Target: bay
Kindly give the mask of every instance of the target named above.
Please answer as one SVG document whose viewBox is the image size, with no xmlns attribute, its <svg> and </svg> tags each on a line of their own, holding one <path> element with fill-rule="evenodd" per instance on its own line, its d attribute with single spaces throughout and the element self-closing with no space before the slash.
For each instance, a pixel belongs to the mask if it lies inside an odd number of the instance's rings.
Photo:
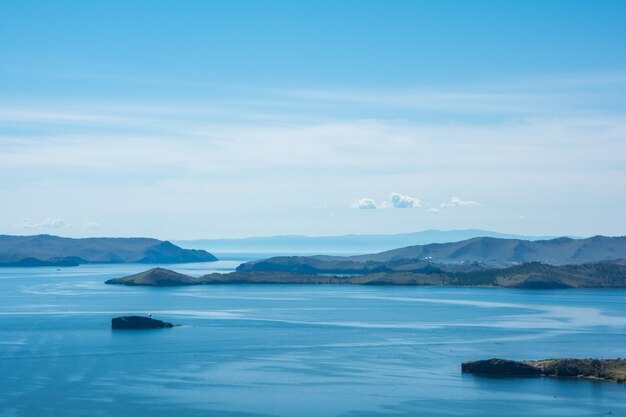
<svg viewBox="0 0 626 417">
<path fill-rule="evenodd" d="M 224 285 L 170 288 L 107 286 L 103 281 L 148 269 L 147 265 L 86 265 L 72 268 L 0 268 L 0 415 L 5 416 L 500 416 L 583 416 L 626 415 L 626 386 L 614 383 L 572 379 L 487 378 L 460 373 L 461 362 L 496 357 L 521 360 L 557 357 L 626 357 L 626 290 L 575 290 L 531 291 L 481 288 L 270 285 Z M 145 314 L 181 325 L 172 329 L 144 331 L 111 331 L 110 319 L 126 314 Z M 211 272 L 230 271 L 246 258 L 202 264 L 164 265 L 174 270 L 196 276 Z"/>
</svg>

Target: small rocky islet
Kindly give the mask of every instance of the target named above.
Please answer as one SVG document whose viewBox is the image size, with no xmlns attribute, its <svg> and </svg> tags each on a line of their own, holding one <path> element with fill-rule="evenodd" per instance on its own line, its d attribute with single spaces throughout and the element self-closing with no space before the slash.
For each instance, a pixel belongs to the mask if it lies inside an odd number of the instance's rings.
<svg viewBox="0 0 626 417">
<path fill-rule="evenodd" d="M 171 323 L 143 316 L 123 316 L 121 317 L 113 318 L 111 321 L 111 327 L 115 330 L 141 330 L 154 329 L 171 328 L 175 326 Z"/>
</svg>

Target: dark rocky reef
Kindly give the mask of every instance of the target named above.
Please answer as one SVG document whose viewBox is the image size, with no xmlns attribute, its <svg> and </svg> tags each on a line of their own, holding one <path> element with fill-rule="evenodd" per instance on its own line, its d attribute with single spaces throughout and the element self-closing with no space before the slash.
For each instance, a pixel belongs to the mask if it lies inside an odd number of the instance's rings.
<svg viewBox="0 0 626 417">
<path fill-rule="evenodd" d="M 113 318 L 111 322 L 112 329 L 127 330 L 135 330 L 154 329 L 169 328 L 173 327 L 173 324 L 159 320 L 153 319 L 148 317 L 140 316 L 125 316 L 121 317 Z"/>
<path fill-rule="evenodd" d="M 462 372 L 495 376 L 522 377 L 540 376 L 551 377 L 573 377 L 615 381 L 619 383 L 626 383 L 626 359 L 573 359 L 569 358 L 559 359 L 550 359 L 534 361 L 514 361 L 494 358 L 492 359 L 466 362 L 461 365 Z"/>
</svg>

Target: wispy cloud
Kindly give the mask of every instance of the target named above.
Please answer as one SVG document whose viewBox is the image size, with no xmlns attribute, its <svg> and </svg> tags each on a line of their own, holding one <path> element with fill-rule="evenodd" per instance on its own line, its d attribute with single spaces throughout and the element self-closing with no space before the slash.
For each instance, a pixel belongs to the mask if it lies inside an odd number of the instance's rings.
<svg viewBox="0 0 626 417">
<path fill-rule="evenodd" d="M 542 202 L 550 201 L 553 208 L 562 204 L 552 190 L 575 186 L 581 207 L 588 201 L 609 201 L 614 208 L 626 203 L 624 193 L 619 193 L 626 178 L 623 159 L 626 152 L 626 116 L 618 106 L 613 112 L 572 110 L 569 99 L 581 104 L 583 97 L 550 95 L 547 100 L 564 106 L 544 107 L 544 92 L 532 91 L 528 97 L 515 91 L 475 93 L 460 90 L 456 92 L 410 92 L 394 91 L 345 93 L 338 89 L 316 98 L 319 92 L 271 97 L 280 104 L 268 106 L 250 100 L 243 111 L 232 102 L 221 111 L 218 101 L 196 106 L 192 103 L 75 102 L 60 106 L 22 102 L 19 108 L 0 98 L 0 183 L 4 199 L 23 202 L 18 206 L 0 205 L 0 217 L 6 230 L 25 217 L 44 220 L 52 212 L 79 226 L 64 228 L 87 231 L 87 218 L 78 219 L 62 210 L 67 204 L 75 207 L 89 194 L 89 214 L 109 225 L 119 219 L 107 219 L 106 209 L 114 198 L 130 201 L 139 224 L 148 210 L 164 216 L 183 205 L 203 214 L 233 216 L 233 211 L 253 220 L 261 210 L 283 220 L 299 209 L 323 205 L 336 214 L 337 225 L 350 213 L 355 216 L 345 195 L 362 196 L 352 206 L 365 209 L 429 207 L 423 210 L 381 211 L 374 216 L 401 218 L 440 211 L 446 215 L 429 217 L 431 221 L 463 214 L 474 219 L 496 209 L 530 212 Z M 513 112 L 522 109 L 512 117 L 497 120 L 457 117 L 464 106 L 471 109 L 492 108 Z M 429 102 L 446 116 L 440 120 L 413 118 L 423 113 L 411 109 L 428 108 Z M 25 197 L 26 188 L 35 196 L 46 196 L 46 207 L 39 207 L 36 200 Z M 28 220 L 22 227 L 60 227 Z M 391 110 L 378 112 L 377 98 L 383 98 Z M 479 201 L 486 210 L 452 210 L 456 207 L 473 208 Z M 350 100 L 362 99 L 365 107 L 352 106 Z M 409 111 L 396 112 L 395 99 Z M 387 198 L 391 190 L 406 191 Z M 489 197 L 494 194 L 501 196 L 496 203 Z M 526 190 L 523 200 L 518 190 Z"/>
<path fill-rule="evenodd" d="M 547 97 L 540 93 L 526 93 L 522 92 L 508 93 L 504 92 L 484 93 L 457 91 L 427 91 L 361 90 L 294 90 L 285 92 L 287 96 L 315 102 L 341 103 L 364 106 L 375 106 L 387 108 L 421 110 L 479 112 L 491 111 L 500 113 L 511 112 L 534 112 L 538 103 L 547 101 Z"/>
<path fill-rule="evenodd" d="M 19 223 L 14 226 L 17 228 L 28 228 L 32 229 L 39 228 L 62 228 L 70 226 L 64 220 L 57 218 L 48 218 L 39 222 L 35 222 L 28 219 L 24 219 Z"/>
<path fill-rule="evenodd" d="M 375 209 L 378 207 L 377 206 L 374 200 L 367 198 L 361 198 L 354 201 L 351 206 L 352 208 L 361 209 Z"/>
<path fill-rule="evenodd" d="M 450 202 L 443 203 L 442 202 L 441 207 L 445 208 L 454 207 L 474 207 L 479 205 L 479 203 L 475 201 L 469 200 L 463 200 L 457 197 L 452 197 L 454 198 L 451 198 Z"/>
<path fill-rule="evenodd" d="M 497 83 L 460 87 L 456 89 L 428 89 L 422 88 L 382 89 L 298 89 L 283 91 L 283 95 L 313 102 L 317 101 L 329 104 L 344 104 L 399 109 L 426 110 L 446 112 L 489 113 L 516 113 L 545 115 L 549 112 L 562 113 L 564 109 L 579 109 L 590 106 L 602 106 L 607 97 L 619 97 L 623 92 L 619 89 L 626 86 L 626 72 L 571 73 L 542 75 L 514 79 L 502 80 Z"/>
</svg>

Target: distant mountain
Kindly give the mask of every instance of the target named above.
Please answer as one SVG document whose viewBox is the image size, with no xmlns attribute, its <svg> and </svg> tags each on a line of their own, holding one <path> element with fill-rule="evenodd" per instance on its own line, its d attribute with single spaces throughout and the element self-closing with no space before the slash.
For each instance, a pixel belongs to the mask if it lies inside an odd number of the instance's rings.
<svg viewBox="0 0 626 417">
<path fill-rule="evenodd" d="M 18 236 L 0 235 L 0 266 L 69 266 L 87 263 L 173 263 L 204 262 L 217 261 L 216 257 L 203 250 L 183 249 L 169 242 L 148 238 L 94 238 L 74 239 L 48 235 Z"/>
<path fill-rule="evenodd" d="M 467 272 L 472 270 L 507 267 L 532 262 L 537 262 L 554 265 L 578 264 L 626 259 L 626 237 L 612 237 L 596 236 L 585 239 L 561 238 L 535 241 L 481 237 L 458 242 L 411 246 L 373 254 L 344 257 L 323 255 L 307 257 L 298 256 L 286 257 L 276 257 L 244 263 L 238 267 L 237 271 L 272 271 L 310 273 L 318 274 L 327 273 L 356 274 L 393 271 L 420 272 L 440 270 L 450 272 Z"/>
<path fill-rule="evenodd" d="M 183 247 L 188 248 L 205 249 L 217 253 L 242 252 L 275 253 L 282 253 L 286 255 L 303 254 L 355 254 L 369 252 L 375 252 L 413 245 L 454 242 L 477 237 L 489 237 L 509 239 L 539 240 L 552 238 L 555 236 L 524 236 L 474 229 L 452 230 L 447 231 L 433 230 L 399 234 L 361 235 L 356 234 L 350 235 L 314 237 L 295 235 L 290 235 L 263 237 L 253 237 L 237 239 L 212 239 L 190 240 L 178 240 L 173 242 Z"/>
<path fill-rule="evenodd" d="M 516 263 L 539 262 L 555 265 L 578 264 L 593 262 L 608 261 L 626 258 L 626 236 L 616 237 L 595 236 L 585 239 L 574 239 L 565 237 L 547 240 L 528 241 L 530 240 L 479 237 L 457 242 L 441 244 L 417 245 L 388 251 L 371 255 L 364 255 L 349 257 L 354 261 L 382 261 L 386 262 L 404 259 L 419 259 L 435 263 L 480 262 L 485 263 Z"/>
</svg>

